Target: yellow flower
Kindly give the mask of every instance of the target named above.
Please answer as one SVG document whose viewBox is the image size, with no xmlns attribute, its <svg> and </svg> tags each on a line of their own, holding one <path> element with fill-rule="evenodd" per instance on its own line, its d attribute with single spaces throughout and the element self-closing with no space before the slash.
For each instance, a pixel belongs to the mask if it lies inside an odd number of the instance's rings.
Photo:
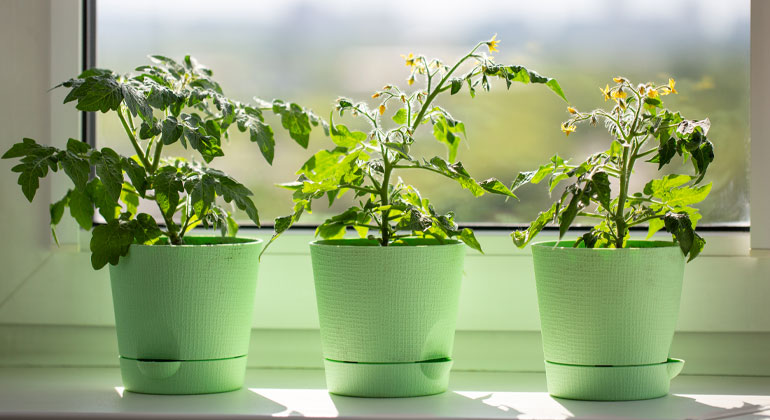
<svg viewBox="0 0 770 420">
<path fill-rule="evenodd" d="M 386 109 L 386 106 L 383 104 L 379 106 L 379 114 L 382 115 L 383 115 Z"/>
<path fill-rule="evenodd" d="M 670 89 L 671 93 L 677 94 L 678 93 L 675 88 L 675 84 L 676 84 L 675 80 L 673 78 L 669 78 L 668 89 Z"/>
<path fill-rule="evenodd" d="M 414 75 L 411 75 L 409 79 L 407 80 L 408 84 L 408 85 L 412 85 L 415 81 L 415 79 Z"/>
<path fill-rule="evenodd" d="M 621 89 L 616 90 L 618 91 L 613 91 L 611 94 L 612 99 L 613 99 L 617 101 L 619 99 L 623 99 L 627 97 L 627 93 Z"/>
<path fill-rule="evenodd" d="M 497 35 L 496 33 L 492 38 L 492 39 L 486 42 L 490 52 L 494 52 L 498 51 L 497 46 L 500 42 L 501 41 L 496 39 Z"/>
<path fill-rule="evenodd" d="M 604 95 L 604 99 L 606 102 L 609 98 L 610 100 L 610 88 L 608 84 L 607 84 L 604 89 L 600 88 L 600 90 L 603 94 Z"/>
<path fill-rule="evenodd" d="M 622 83 L 625 79 L 621 77 L 614 77 L 613 80 L 616 83 Z"/>
<path fill-rule="evenodd" d="M 577 112 L 578 111 L 574 108 L 570 106 L 569 105 L 567 109 L 570 114 L 576 114 Z"/>
<path fill-rule="evenodd" d="M 568 136 L 576 130 L 576 126 L 575 125 L 571 125 L 567 126 L 564 122 L 561 126 L 561 131 L 565 133 Z"/>
<path fill-rule="evenodd" d="M 659 95 L 658 91 L 655 89 L 649 89 L 647 92 L 647 96 L 650 98 L 657 98 Z"/>
<path fill-rule="evenodd" d="M 372 97 L 373 98 L 378 98 L 380 96 L 380 92 L 377 92 L 373 94 Z"/>
<path fill-rule="evenodd" d="M 401 54 L 403 55 L 400 56 L 405 59 L 406 65 L 406 66 L 411 67 L 415 65 L 415 58 L 412 52 L 407 55 L 409 56 Z"/>
</svg>

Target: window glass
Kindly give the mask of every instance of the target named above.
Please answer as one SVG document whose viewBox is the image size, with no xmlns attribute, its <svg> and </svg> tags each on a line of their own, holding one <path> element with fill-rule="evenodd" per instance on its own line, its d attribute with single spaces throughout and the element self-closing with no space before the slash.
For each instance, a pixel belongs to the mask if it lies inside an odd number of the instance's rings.
<svg viewBox="0 0 770 420">
<path fill-rule="evenodd" d="M 705 224 L 748 224 L 749 0 L 612 1 L 608 0 L 515 2 L 503 0 L 488 0 L 483 2 L 391 0 L 352 2 L 340 0 L 224 1 L 157 1 L 135 0 L 131 2 L 101 1 L 97 3 L 97 65 L 124 73 L 147 61 L 148 53 L 180 58 L 189 53 L 212 70 L 228 95 L 245 102 L 255 96 L 296 101 L 327 119 L 337 95 L 364 100 L 383 85 L 396 82 L 405 88 L 408 70 L 399 54 L 422 53 L 449 61 L 458 57 L 477 42 L 497 34 L 502 41 L 494 58 L 501 63 L 523 65 L 559 80 L 572 104 L 583 110 L 606 105 L 598 88 L 619 74 L 637 82 L 665 82 L 672 76 L 680 93 L 666 97 L 666 104 L 691 119 L 711 118 L 710 136 L 718 153 L 707 178 L 714 183 L 711 197 L 701 205 Z M 608 145 L 606 130 L 583 125 L 567 139 L 558 127 L 567 118 L 566 104 L 541 85 L 513 85 L 508 92 L 500 82 L 489 92 L 480 92 L 473 100 L 465 93 L 440 99 L 440 103 L 467 126 L 468 141 L 458 157 L 477 180 L 493 176 L 510 183 L 519 171 L 535 169 L 554 153 L 577 160 Z M 276 119 L 270 119 L 278 134 L 275 160 L 271 169 L 248 138 L 235 130 L 223 157 L 211 163 L 245 183 L 253 191 L 264 222 L 291 211 L 290 193 L 273 185 L 295 179 L 294 171 L 318 148 L 333 145 L 318 129 L 311 138 L 310 148 L 306 151 L 290 140 Z M 476 199 L 449 180 L 429 173 L 408 172 L 399 175 L 413 183 L 441 210 L 455 209 L 459 221 L 467 223 L 525 223 L 548 206 L 549 198 L 545 186 L 529 186 L 517 191 L 521 202 L 488 196 Z M 131 148 L 115 115 L 97 116 L 97 144 L 131 154 Z M 443 148 L 423 126 L 415 151 L 429 156 L 446 154 Z M 331 212 L 319 205 L 303 222 L 318 222 Z M 639 170 L 640 174 L 655 174 L 656 166 L 650 164 Z M 189 158 L 193 153 L 180 148 L 168 151 Z"/>
</svg>

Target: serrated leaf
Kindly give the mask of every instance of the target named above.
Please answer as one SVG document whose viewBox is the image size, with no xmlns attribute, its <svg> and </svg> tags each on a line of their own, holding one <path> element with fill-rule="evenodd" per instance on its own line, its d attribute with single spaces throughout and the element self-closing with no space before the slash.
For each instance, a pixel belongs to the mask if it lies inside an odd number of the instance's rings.
<svg viewBox="0 0 770 420">
<path fill-rule="evenodd" d="M 93 225 L 94 208 L 93 204 L 88 194 L 78 189 L 72 189 L 69 194 L 69 206 L 71 215 L 84 230 L 90 230 Z"/>
<path fill-rule="evenodd" d="M 330 137 L 335 144 L 346 149 L 351 149 L 366 140 L 367 136 L 365 132 L 355 131 L 351 132 L 345 125 L 339 124 L 335 125 L 332 118 L 330 128 Z"/>
<path fill-rule="evenodd" d="M 511 233 L 511 236 L 515 245 L 521 249 L 525 246 L 553 219 L 558 207 L 558 203 L 554 203 L 550 209 L 544 212 L 540 212 L 536 220 L 532 222 L 528 228 L 524 230 L 517 230 Z"/>
<path fill-rule="evenodd" d="M 307 113 L 300 106 L 295 103 L 286 104 L 281 101 L 273 101 L 273 112 L 281 116 L 281 123 L 284 128 L 289 131 L 290 137 L 296 141 L 302 148 L 307 148 L 309 141 L 309 135 L 311 131 L 310 119 Z"/>
<path fill-rule="evenodd" d="M 653 235 L 661 229 L 664 228 L 664 222 L 662 218 L 656 218 L 649 220 L 648 231 L 648 233 L 646 239 L 650 239 Z"/>
<path fill-rule="evenodd" d="M 132 116 L 136 117 L 138 115 L 143 121 L 151 123 L 153 118 L 152 109 L 148 103 L 146 98 L 142 92 L 135 87 L 128 83 L 121 83 L 120 88 L 126 107 Z"/>
<path fill-rule="evenodd" d="M 113 219 L 106 224 L 97 226 L 93 229 L 92 236 L 90 243 L 90 249 L 92 253 L 91 260 L 93 268 L 97 270 L 102 268 L 108 263 L 113 265 L 117 265 L 120 257 L 127 254 L 130 246 L 134 239 L 133 231 L 126 224 L 121 222 L 117 219 Z"/>
<path fill-rule="evenodd" d="M 59 160 L 65 173 L 72 180 L 75 187 L 84 190 L 88 181 L 90 174 L 90 165 L 88 161 L 76 155 L 68 150 L 68 151 L 61 154 Z"/>
<path fill-rule="evenodd" d="M 156 243 L 162 233 L 153 217 L 145 213 L 138 213 L 135 218 L 128 223 L 128 226 L 132 232 L 135 243 L 148 245 Z"/>
<path fill-rule="evenodd" d="M 144 168 L 132 158 L 122 158 L 121 161 L 122 170 L 125 171 L 133 186 L 136 189 L 140 196 L 144 197 L 149 186 L 148 185 L 145 168 Z"/>
<path fill-rule="evenodd" d="M 95 178 L 87 183 L 86 192 L 91 201 L 97 208 L 102 216 L 108 221 L 115 219 L 119 215 L 120 206 L 117 200 L 113 200 L 107 192 L 99 178 Z"/>
<path fill-rule="evenodd" d="M 490 178 L 480 182 L 478 184 L 488 192 L 495 194 L 504 195 L 510 197 L 517 198 L 515 194 L 510 190 L 500 181 L 495 178 Z"/>
<path fill-rule="evenodd" d="M 458 78 L 454 78 L 450 80 L 451 84 L 450 95 L 453 95 L 459 92 L 462 87 L 463 81 L 463 79 Z"/>
<path fill-rule="evenodd" d="M 161 142 L 165 145 L 169 145 L 174 143 L 179 140 L 182 135 L 183 131 L 183 127 L 179 125 L 179 124 L 176 118 L 172 116 L 168 116 L 162 123 L 161 132 Z"/>
<path fill-rule="evenodd" d="M 402 125 L 406 124 L 407 120 L 408 112 L 406 108 L 401 108 L 392 116 L 392 120 L 397 124 Z"/>
<path fill-rule="evenodd" d="M 72 85 L 72 89 L 65 98 L 64 103 L 73 101 L 77 101 L 76 108 L 81 111 L 94 112 L 99 111 L 103 113 L 110 111 L 117 111 L 123 99 L 123 91 L 120 83 L 115 79 L 113 75 L 98 75 L 88 77 L 79 82 Z"/>
<path fill-rule="evenodd" d="M 25 137 L 22 142 L 14 145 L 3 156 L 4 159 L 21 157 L 21 163 L 14 166 L 11 170 L 20 174 L 19 175 L 17 182 L 21 187 L 24 195 L 31 203 L 39 187 L 39 179 L 44 178 L 48 173 L 49 168 L 54 171 L 57 169 L 58 165 L 56 157 L 57 149 L 37 144 L 34 140 Z"/>
<path fill-rule="evenodd" d="M 51 232 L 56 244 L 59 245 L 58 239 L 55 228 L 60 222 L 63 216 L 65 208 L 68 205 L 70 192 L 69 190 L 62 199 L 49 205 L 49 209 L 50 219 L 50 224 Z"/>
<path fill-rule="evenodd" d="M 168 217 L 174 214 L 180 198 L 179 193 L 183 191 L 183 182 L 178 178 L 176 168 L 170 167 L 164 167 L 157 171 L 153 179 L 152 184 L 155 194 L 155 198 L 158 205 L 162 212 Z"/>
<path fill-rule="evenodd" d="M 271 127 L 259 121 L 255 121 L 249 130 L 250 134 L 250 139 L 252 142 L 256 142 L 260 150 L 266 161 L 271 165 L 273 161 L 275 148 L 275 143 L 273 131 Z"/>
<path fill-rule="evenodd" d="M 591 177 L 593 189 L 592 190 L 596 196 L 597 199 L 605 210 L 610 210 L 611 206 L 611 190 L 609 178 L 606 172 L 598 171 Z"/>
<path fill-rule="evenodd" d="M 483 254 L 483 251 L 480 244 L 476 238 L 473 231 L 468 228 L 464 228 L 460 234 L 459 237 L 460 240 L 473 249 L 478 251 Z"/>
<path fill-rule="evenodd" d="M 95 168 L 96 175 L 102 182 L 107 192 L 115 202 L 119 199 L 123 181 L 121 158 L 115 151 L 109 148 L 103 148 L 101 151 L 93 153 L 90 158 L 90 162 Z"/>
</svg>

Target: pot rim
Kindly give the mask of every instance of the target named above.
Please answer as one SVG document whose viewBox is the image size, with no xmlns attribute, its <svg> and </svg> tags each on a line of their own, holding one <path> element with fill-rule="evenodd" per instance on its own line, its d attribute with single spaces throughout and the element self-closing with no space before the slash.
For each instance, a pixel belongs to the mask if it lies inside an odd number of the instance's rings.
<svg viewBox="0 0 770 420">
<path fill-rule="evenodd" d="M 217 243 L 194 244 L 172 245 L 165 243 L 159 243 L 147 245 L 145 244 L 131 244 L 131 247 L 152 248 L 193 248 L 216 247 L 241 246 L 254 245 L 263 243 L 265 240 L 258 238 L 236 237 L 206 236 L 205 235 L 188 236 L 186 238 L 190 239 L 194 238 L 199 239 L 212 238 L 230 240 L 235 242 Z"/>
<path fill-rule="evenodd" d="M 357 249 L 411 249 L 420 248 L 462 246 L 465 244 L 458 239 L 445 239 L 443 243 L 439 243 L 437 239 L 414 238 L 404 238 L 409 241 L 417 241 L 436 242 L 434 243 L 424 243 L 412 244 L 408 243 L 400 244 L 396 244 L 386 247 L 380 246 L 376 240 L 371 240 L 363 238 L 344 238 L 342 239 L 316 240 L 309 242 L 310 247 L 325 247 L 334 248 Z M 357 241 L 359 244 L 352 243 Z"/>
<path fill-rule="evenodd" d="M 634 246 L 623 248 L 590 248 L 580 247 L 576 248 L 571 245 L 576 241 L 572 240 L 563 240 L 553 241 L 544 241 L 533 243 L 530 247 L 537 247 L 542 249 L 551 248 L 549 249 L 568 250 L 580 250 L 580 252 L 622 252 L 628 250 L 649 250 L 656 249 L 679 248 L 678 244 L 672 241 L 660 241 L 638 240 L 629 240 L 627 244 L 645 244 L 648 246 Z M 558 246 L 563 244 L 566 246 Z"/>
</svg>

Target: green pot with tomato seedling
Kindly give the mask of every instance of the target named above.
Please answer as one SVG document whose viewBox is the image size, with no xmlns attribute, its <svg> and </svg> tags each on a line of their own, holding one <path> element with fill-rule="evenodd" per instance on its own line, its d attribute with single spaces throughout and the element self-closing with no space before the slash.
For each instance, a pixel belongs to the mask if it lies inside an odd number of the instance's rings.
<svg viewBox="0 0 770 420">
<path fill-rule="evenodd" d="M 222 392 L 238 389 L 243 385 L 251 327 L 261 240 L 235 237 L 238 227 L 230 211 L 237 207 L 258 225 L 258 214 L 249 189 L 225 173 L 206 165 L 223 154 L 221 145 L 232 125 L 248 134 L 270 164 L 274 153 L 274 134 L 262 115 L 268 111 L 280 115 L 292 138 L 306 148 L 311 127 L 324 122 L 297 105 L 275 101 L 271 104 L 252 105 L 227 98 L 209 70 L 187 56 L 181 63 L 163 56 L 152 56 L 153 64 L 137 68 L 134 75 L 119 75 L 109 70 L 91 69 L 57 86 L 69 90 L 64 102 L 74 102 L 80 111 L 116 114 L 135 153 L 125 157 L 109 148 L 96 149 L 81 141 L 70 139 L 64 149 L 42 145 L 29 138 L 15 145 L 3 155 L 4 159 L 19 158 L 21 162 L 11 170 L 20 174 L 18 181 L 27 200 L 32 201 L 42 179 L 50 172 L 63 171 L 73 183 L 62 199 L 50 205 L 52 233 L 67 209 L 82 228 L 92 233 L 90 244 L 92 268 L 99 270 L 109 263 L 122 378 L 126 391 L 158 394 L 192 394 Z M 163 148 L 177 143 L 198 153 L 204 163 L 163 156 Z M 222 237 L 191 237 L 188 233 L 197 226 L 219 229 Z M 139 210 L 140 202 L 156 203 L 160 220 Z M 105 222 L 94 226 L 95 209 Z"/>
<path fill-rule="evenodd" d="M 685 263 L 698 257 L 706 242 L 694 230 L 701 216 L 694 205 L 706 199 L 712 185 L 701 183 L 714 156 L 713 145 L 708 139 L 709 120 L 689 120 L 663 106 L 662 97 L 676 92 L 673 79 L 663 86 L 650 83 L 635 85 L 625 78 L 617 77 L 614 85 L 601 89 L 605 99 L 613 101 L 614 107 L 610 111 L 599 109 L 584 113 L 569 106 L 570 117 L 561 127 L 567 135 L 574 132 L 578 123 L 604 124 L 612 138 L 609 149 L 592 155 L 581 164 L 572 164 L 556 156 L 536 171 L 519 173 L 511 190 L 527 183 L 538 183 L 547 179 L 551 192 L 563 181 L 570 181 L 556 202 L 525 229 L 512 232 L 513 242 L 523 248 L 550 222 L 559 225 L 559 241 L 537 243 L 531 246 L 534 263 L 548 390 L 555 397 L 585 400 L 635 400 L 662 397 L 668 393 L 670 381 L 682 370 L 684 361 L 668 357 L 678 315 Z M 677 156 L 690 161 L 694 170 L 694 175 L 670 174 L 647 182 L 642 192 L 631 192 L 630 187 L 636 164 L 644 162 L 655 164 L 660 171 Z M 572 241 L 560 240 L 578 217 L 599 222 L 590 231 Z M 630 240 L 629 227 L 649 224 L 647 241 Z M 661 228 L 671 233 L 673 241 L 649 241 Z"/>
<path fill-rule="evenodd" d="M 452 213 L 437 213 L 430 201 L 399 176 L 416 170 L 431 172 L 454 180 L 477 197 L 487 193 L 514 196 L 497 178 L 477 182 L 456 159 L 458 147 L 465 134 L 465 125 L 435 103 L 437 96 L 444 92 L 455 94 L 466 88 L 473 97 L 478 89 L 489 90 L 491 79 L 503 79 L 509 87 L 514 82 L 544 84 L 564 99 L 563 92 L 556 81 L 519 66 L 499 65 L 479 49 L 485 47 L 494 52 L 499 41 L 494 38 L 476 45 L 469 53 L 450 66 L 439 60 L 411 54 L 403 57 L 411 71 L 407 82 L 411 86 L 419 77 L 425 84 L 411 93 L 389 84 L 371 96 L 380 101 L 376 108 L 344 98 L 337 99 L 336 110 L 341 118 L 346 113 L 365 120 L 369 127 L 369 132 L 351 131 L 344 125 L 331 123 L 331 136 L 336 148 L 317 152 L 298 170 L 299 180 L 283 186 L 294 191 L 294 214 L 276 219 L 274 239 L 296 222 L 316 199 L 327 198 L 330 205 L 345 195 L 353 200 L 353 206 L 323 222 L 315 232 L 321 239 L 310 244 L 327 384 L 330 393 L 366 397 L 403 397 L 435 394 L 447 390 L 466 246 L 482 251 L 472 230 L 459 228 Z M 433 136 L 448 147 L 448 158 L 418 159 L 410 154 L 418 128 L 429 123 L 433 130 Z M 388 108 L 398 108 L 391 119 L 396 127 L 387 128 L 383 117 Z M 360 238 L 345 239 L 347 228 L 355 230 Z"/>
</svg>

